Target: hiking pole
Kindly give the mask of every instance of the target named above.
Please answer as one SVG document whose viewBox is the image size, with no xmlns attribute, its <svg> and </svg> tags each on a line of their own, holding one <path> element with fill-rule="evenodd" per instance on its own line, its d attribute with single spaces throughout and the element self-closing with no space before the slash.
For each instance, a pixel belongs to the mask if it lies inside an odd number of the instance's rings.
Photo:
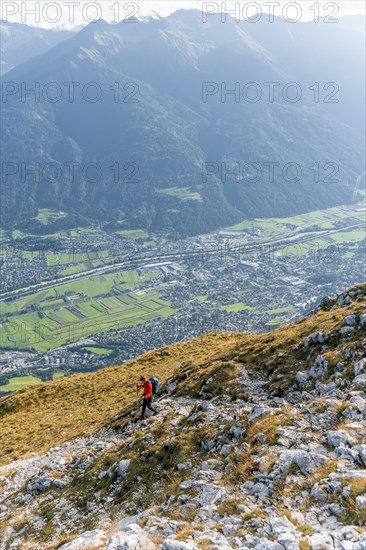
<svg viewBox="0 0 366 550">
<path fill-rule="evenodd" d="M 136 384 L 136 388 L 137 404 L 138 409 L 135 413 L 134 411 L 134 418 L 136 418 L 136 414 L 138 414 L 138 411 L 140 407 L 139 390 L 139 386 L 140 385 Z"/>
</svg>

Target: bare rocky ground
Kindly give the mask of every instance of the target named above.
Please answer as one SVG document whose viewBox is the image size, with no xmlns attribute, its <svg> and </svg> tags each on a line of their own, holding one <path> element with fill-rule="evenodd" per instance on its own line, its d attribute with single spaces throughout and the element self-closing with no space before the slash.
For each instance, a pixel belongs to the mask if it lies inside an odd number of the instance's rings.
<svg viewBox="0 0 366 550">
<path fill-rule="evenodd" d="M 158 415 L 137 423 L 132 415 L 116 420 L 97 434 L 72 440 L 42 455 L 16 461 L 0 469 L 2 537 L 1 549 L 54 549 L 71 550 L 101 548 L 112 550 L 178 550 L 202 548 L 221 550 L 366 550 L 366 315 L 359 312 L 346 315 L 341 328 L 328 334 L 322 330 L 304 336 L 295 349 L 307 356 L 306 368 L 297 372 L 293 382 L 284 392 L 273 391 L 273 386 L 285 375 L 274 370 L 271 374 L 250 370 L 239 358 L 229 360 L 225 368 L 237 373 L 227 386 L 212 386 L 218 373 L 201 377 L 199 391 L 187 383 L 190 373 L 184 371 L 169 382 L 157 402 Z M 365 297 L 351 292 L 338 297 L 338 305 L 351 304 L 356 297 L 365 306 Z"/>
</svg>

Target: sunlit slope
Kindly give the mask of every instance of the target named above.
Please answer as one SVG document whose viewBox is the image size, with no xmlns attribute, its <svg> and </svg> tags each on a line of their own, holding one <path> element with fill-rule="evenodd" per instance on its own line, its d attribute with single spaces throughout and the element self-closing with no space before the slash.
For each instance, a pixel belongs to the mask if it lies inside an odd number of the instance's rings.
<svg viewBox="0 0 366 550">
<path fill-rule="evenodd" d="M 136 359 L 120 366 L 106 368 L 93 373 L 76 375 L 24 389 L 0 400 L 1 428 L 0 462 L 6 463 L 18 458 L 27 456 L 32 452 L 44 452 L 72 438 L 97 431 L 101 427 L 113 424 L 113 417 L 123 409 L 123 416 L 130 419 L 136 412 L 137 398 L 136 385 L 141 374 L 156 375 L 163 384 L 171 376 L 189 371 L 186 388 L 189 393 L 189 377 L 196 385 L 202 375 L 207 376 L 207 369 L 215 369 L 218 361 L 224 367 L 220 375 L 220 392 L 225 391 L 225 381 L 231 368 L 245 366 L 247 370 L 266 374 L 270 391 L 279 395 L 286 391 L 295 381 L 296 373 L 309 367 L 308 351 L 302 343 L 308 335 L 320 330 L 328 335 L 326 356 L 330 367 L 339 361 L 338 346 L 345 346 L 340 330 L 347 316 L 353 314 L 361 315 L 366 313 L 365 303 L 366 285 L 359 285 L 351 303 L 341 305 L 334 300 L 329 300 L 322 309 L 307 317 L 294 323 L 263 334 L 230 334 L 226 333 L 209 335 L 147 353 Z M 356 334 L 350 336 L 347 345 L 351 350 L 362 344 L 366 331 L 364 323 Z"/>
<path fill-rule="evenodd" d="M 92 432 L 104 425 L 109 419 L 127 405 L 136 405 L 138 399 L 136 385 L 141 374 L 156 375 L 162 383 L 169 377 L 183 364 L 190 362 L 197 367 L 212 355 L 224 353 L 243 340 L 243 336 L 239 335 L 230 336 L 218 334 L 175 345 L 145 354 L 134 360 L 119 366 L 111 367 L 89 374 L 78 374 L 51 382 L 38 384 L 24 389 L 0 400 L 1 437 L 0 450 L 0 463 L 5 463 L 24 456 L 30 453 L 45 451 L 71 438 Z"/>
</svg>

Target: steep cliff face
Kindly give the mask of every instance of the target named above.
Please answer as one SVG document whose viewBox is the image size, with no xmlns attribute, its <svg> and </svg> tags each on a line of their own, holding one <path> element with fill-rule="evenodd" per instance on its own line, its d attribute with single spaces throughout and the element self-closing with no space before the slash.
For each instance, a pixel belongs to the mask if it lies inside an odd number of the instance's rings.
<svg viewBox="0 0 366 550">
<path fill-rule="evenodd" d="M 151 352 L 124 366 L 36 386 L 0 400 L 3 427 L 0 513 L 4 548 L 41 549 L 64 548 L 153 549 L 235 548 L 318 550 L 322 549 L 363 550 L 366 544 L 366 285 L 361 285 L 324 302 L 321 310 L 298 322 L 263 335 L 219 334 Z M 158 376 L 164 383 L 156 403 L 158 415 L 138 423 L 137 399 L 127 384 L 144 371 Z M 123 409 L 119 412 L 120 396 L 124 395 Z"/>
</svg>

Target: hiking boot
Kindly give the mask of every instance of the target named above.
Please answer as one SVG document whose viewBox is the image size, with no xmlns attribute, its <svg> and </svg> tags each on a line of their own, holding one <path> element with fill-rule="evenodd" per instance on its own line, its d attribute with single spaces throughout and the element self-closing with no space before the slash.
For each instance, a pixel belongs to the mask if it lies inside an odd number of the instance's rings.
<svg viewBox="0 0 366 550">
<path fill-rule="evenodd" d="M 158 412 L 156 409 L 153 413 L 153 416 L 155 416 L 159 413 Z"/>
</svg>

